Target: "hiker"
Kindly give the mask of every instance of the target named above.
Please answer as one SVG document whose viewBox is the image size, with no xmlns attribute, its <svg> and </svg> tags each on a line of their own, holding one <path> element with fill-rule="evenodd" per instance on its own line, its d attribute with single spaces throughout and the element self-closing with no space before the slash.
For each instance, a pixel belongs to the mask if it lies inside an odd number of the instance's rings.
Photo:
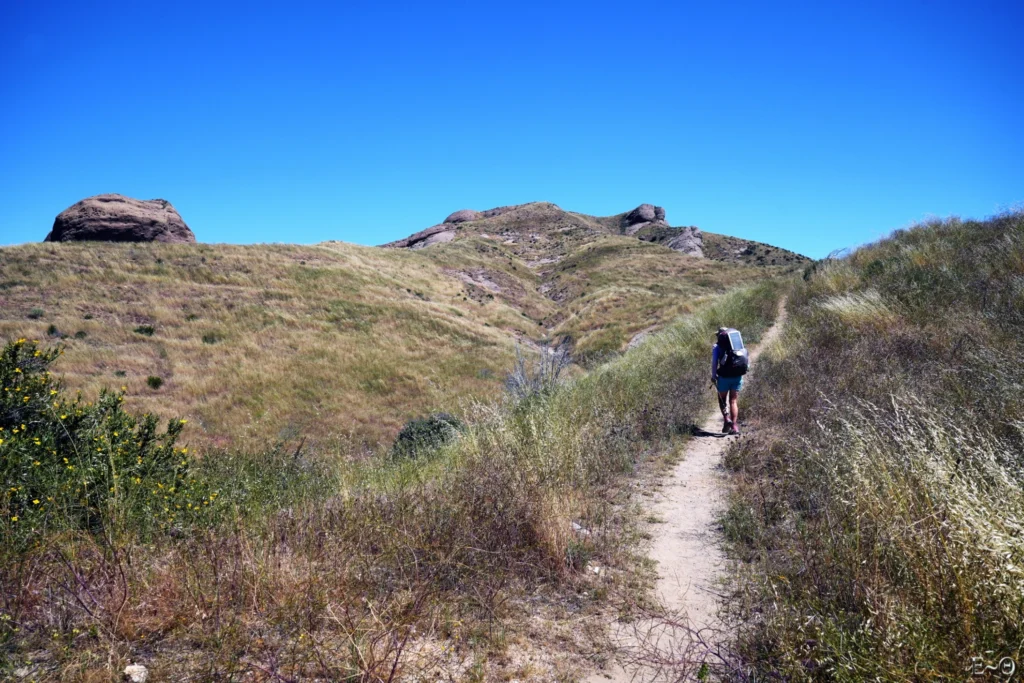
<svg viewBox="0 0 1024 683">
<path fill-rule="evenodd" d="M 743 385 L 743 378 L 749 367 L 747 351 L 743 345 L 742 338 L 738 330 L 722 327 L 717 331 L 712 352 L 712 383 L 718 391 L 719 404 L 724 420 L 723 433 L 738 435 L 738 395 Z"/>
</svg>

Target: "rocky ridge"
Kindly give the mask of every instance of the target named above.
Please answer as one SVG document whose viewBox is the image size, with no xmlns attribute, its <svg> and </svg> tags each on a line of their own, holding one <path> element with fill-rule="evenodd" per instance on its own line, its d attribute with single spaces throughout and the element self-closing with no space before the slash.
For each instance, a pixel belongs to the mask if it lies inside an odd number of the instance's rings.
<svg viewBox="0 0 1024 683">
<path fill-rule="evenodd" d="M 702 233 L 697 227 L 673 228 L 667 223 L 665 208 L 645 203 L 628 212 L 608 217 L 598 217 L 566 211 L 551 203 L 536 202 L 527 204 L 499 207 L 483 211 L 464 209 L 452 213 L 440 223 L 402 239 L 381 246 L 388 248 L 420 249 L 434 244 L 453 241 L 461 236 L 474 235 L 497 240 L 506 245 L 520 246 L 521 255 L 536 262 L 550 262 L 552 250 L 568 241 L 576 242 L 606 235 L 634 236 L 645 241 L 660 243 L 678 252 L 697 257 L 703 257 Z"/>
</svg>

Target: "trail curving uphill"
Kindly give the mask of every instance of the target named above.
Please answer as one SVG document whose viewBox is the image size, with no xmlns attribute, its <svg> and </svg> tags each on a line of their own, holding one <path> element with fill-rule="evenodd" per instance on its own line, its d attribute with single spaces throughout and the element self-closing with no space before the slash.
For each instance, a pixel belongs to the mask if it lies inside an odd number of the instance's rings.
<svg viewBox="0 0 1024 683">
<path fill-rule="evenodd" d="M 723 509 L 725 480 L 721 464 L 724 453 L 733 438 L 696 437 L 687 444 L 681 461 L 666 480 L 657 500 L 650 510 L 650 516 L 664 521 L 656 529 L 649 556 L 657 562 L 659 576 L 655 591 L 663 609 L 657 614 L 628 625 L 612 624 L 612 639 L 618 649 L 607 668 L 590 675 L 586 683 L 652 683 L 656 681 L 682 681 L 695 679 L 701 662 L 713 658 L 720 650 L 724 625 L 720 622 L 718 585 L 725 563 L 717 521 Z M 782 302 L 775 323 L 751 352 L 752 375 L 756 374 L 756 361 L 762 350 L 773 344 L 785 322 L 785 306 Z M 704 420 L 702 430 L 719 434 L 723 423 L 717 406 Z M 742 421 L 743 406 L 741 393 L 740 413 Z"/>
</svg>

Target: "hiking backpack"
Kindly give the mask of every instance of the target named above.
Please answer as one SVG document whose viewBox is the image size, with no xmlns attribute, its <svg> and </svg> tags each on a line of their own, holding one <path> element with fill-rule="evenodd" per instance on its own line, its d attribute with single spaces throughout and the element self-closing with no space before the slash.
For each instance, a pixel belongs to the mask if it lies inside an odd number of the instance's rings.
<svg viewBox="0 0 1024 683">
<path fill-rule="evenodd" d="M 744 347 L 740 331 L 730 328 L 718 335 L 719 359 L 718 375 L 725 378 L 744 376 L 749 368 L 748 352 Z M 721 354 L 725 352 L 724 358 Z"/>
</svg>

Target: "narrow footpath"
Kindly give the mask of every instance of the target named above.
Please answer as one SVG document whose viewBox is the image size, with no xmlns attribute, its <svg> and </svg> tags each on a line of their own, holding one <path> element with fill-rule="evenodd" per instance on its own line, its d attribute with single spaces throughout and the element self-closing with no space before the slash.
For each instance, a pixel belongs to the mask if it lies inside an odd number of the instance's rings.
<svg viewBox="0 0 1024 683">
<path fill-rule="evenodd" d="M 719 580 L 723 577 L 724 561 L 721 534 L 717 521 L 723 509 L 726 485 L 721 458 L 734 438 L 695 437 L 686 446 L 682 459 L 667 479 L 650 511 L 650 515 L 664 522 L 653 529 L 654 538 L 649 555 L 657 564 L 659 575 L 655 591 L 669 618 L 624 625 L 612 623 L 612 639 L 618 649 L 608 667 L 589 676 L 587 683 L 642 683 L 689 680 L 681 660 L 698 661 L 707 653 L 716 651 L 720 644 L 723 626 L 719 620 Z M 781 306 L 774 326 L 768 330 L 751 354 L 752 375 L 756 374 L 756 361 L 762 351 L 773 343 L 785 321 L 785 307 Z M 702 427 L 705 432 L 720 433 L 723 424 L 717 405 L 704 421 Z M 740 406 L 741 428 L 744 407 L 741 394 Z"/>
</svg>

